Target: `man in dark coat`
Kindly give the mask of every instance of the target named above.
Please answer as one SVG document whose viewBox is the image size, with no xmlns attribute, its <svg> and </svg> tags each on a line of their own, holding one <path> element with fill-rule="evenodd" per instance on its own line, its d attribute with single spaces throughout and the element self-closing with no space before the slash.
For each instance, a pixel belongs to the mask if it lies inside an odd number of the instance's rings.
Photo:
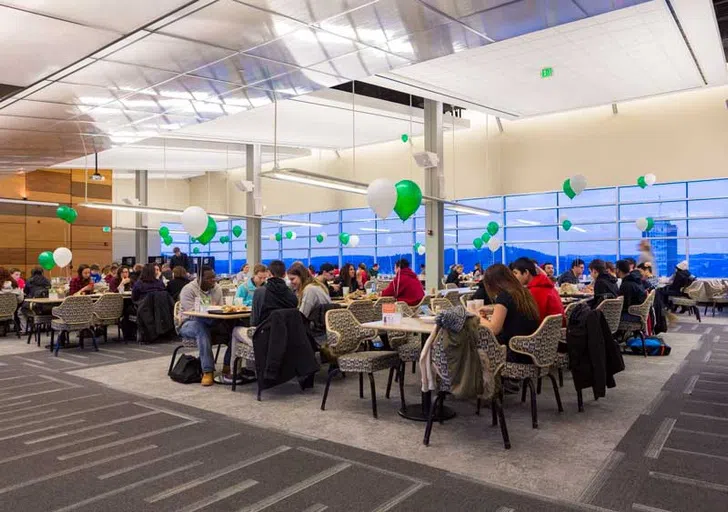
<svg viewBox="0 0 728 512">
<path fill-rule="evenodd" d="M 284 280 L 285 274 L 285 264 L 279 260 L 273 260 L 268 268 L 271 276 L 264 285 L 257 288 L 253 296 L 251 318 L 251 326 L 256 326 L 262 324 L 274 310 L 281 309 L 298 308 L 298 300 L 295 294 L 288 286 Z"/>
<path fill-rule="evenodd" d="M 190 259 L 187 254 L 181 252 L 180 247 L 174 247 L 173 252 L 174 255 L 170 258 L 169 267 L 173 269 L 177 266 L 180 266 L 184 268 L 190 273 L 192 273 L 192 267 Z"/>
<path fill-rule="evenodd" d="M 625 321 L 640 322 L 639 317 L 629 314 L 629 307 L 642 304 L 647 299 L 647 294 L 642 284 L 642 277 L 639 271 L 630 269 L 630 263 L 626 260 L 619 260 L 616 264 L 617 274 L 622 280 L 619 290 L 619 295 L 624 297 L 624 301 L 622 317 Z"/>
</svg>

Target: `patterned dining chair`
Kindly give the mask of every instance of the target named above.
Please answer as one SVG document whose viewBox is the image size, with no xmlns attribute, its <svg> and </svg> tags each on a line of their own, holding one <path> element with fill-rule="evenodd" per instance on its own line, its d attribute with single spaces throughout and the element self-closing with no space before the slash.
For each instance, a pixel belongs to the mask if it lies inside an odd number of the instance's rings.
<svg viewBox="0 0 728 512">
<path fill-rule="evenodd" d="M 422 335 L 418 333 L 409 333 L 392 331 L 388 333 L 389 335 L 389 341 L 391 348 L 398 351 L 400 359 L 400 366 L 397 373 L 397 379 L 402 389 L 404 385 L 404 375 L 407 362 L 412 363 L 412 374 L 416 373 L 416 365 L 419 360 L 420 353 L 422 346 Z M 401 314 L 403 318 L 413 318 L 417 317 L 417 307 L 410 307 L 404 302 L 396 302 L 396 310 Z M 402 392 L 402 408 L 405 409 L 403 390 Z"/>
<path fill-rule="evenodd" d="M 445 289 L 458 289 L 458 285 L 454 283 L 446 283 L 445 285 Z"/>
<path fill-rule="evenodd" d="M 414 308 L 418 309 L 423 306 L 427 306 L 430 307 L 431 305 L 431 301 L 434 296 L 430 294 L 425 294 L 421 300 Z"/>
<path fill-rule="evenodd" d="M 45 331 L 50 331 L 50 327 L 53 317 L 51 313 L 52 306 L 48 304 L 31 303 L 27 311 L 26 333 L 28 334 L 27 344 L 30 344 L 31 338 L 35 336 L 37 346 L 40 347 L 42 334 Z"/>
<path fill-rule="evenodd" d="M 655 295 L 655 290 L 652 290 L 642 304 L 629 306 L 628 313 L 640 319 L 636 321 L 632 321 L 620 319 L 619 330 L 628 334 L 637 334 L 641 338 L 643 354 L 645 358 L 647 355 L 645 345 L 648 321 L 650 311 L 654 303 Z"/>
<path fill-rule="evenodd" d="M 177 355 L 180 349 L 197 350 L 197 343 L 196 339 L 182 336 L 179 336 L 180 343 L 174 350 L 171 359 L 168 371 L 169 375 L 174 367 Z M 182 323 L 184 319 L 182 314 L 180 301 L 176 302 L 173 310 L 175 327 L 177 330 Z M 218 346 L 215 357 L 215 361 L 216 363 L 220 352 L 221 344 L 218 344 Z M 184 350 L 183 351 L 180 356 L 184 354 Z"/>
<path fill-rule="evenodd" d="M 601 310 L 609 326 L 611 334 L 614 335 L 618 332 L 621 320 L 621 314 L 623 307 L 624 297 L 620 297 L 613 299 L 605 299 L 597 306 L 596 310 Z"/>
<path fill-rule="evenodd" d="M 455 307 L 451 301 L 446 298 L 439 297 L 431 299 L 431 308 L 433 313 L 437 310 L 444 311 Z"/>
<path fill-rule="evenodd" d="M 506 347 L 500 344 L 488 328 L 479 325 L 478 334 L 477 349 L 483 372 L 489 374 L 495 384 L 494 389 L 490 389 L 490 395 L 478 397 L 478 406 L 476 414 L 480 415 L 480 404 L 483 399 L 491 400 L 492 426 L 500 424 L 501 432 L 505 449 L 510 449 L 511 445 L 503 409 L 503 393 L 501 373 L 506 363 Z M 428 447 L 430 439 L 436 411 L 443 409 L 445 397 L 450 394 L 452 382 L 449 372 L 447 353 L 442 344 L 442 331 L 432 345 L 432 363 L 435 367 L 438 378 L 438 391 L 436 399 L 430 408 L 430 413 L 426 425 L 423 443 Z M 441 411 L 440 417 L 444 416 Z"/>
<path fill-rule="evenodd" d="M 457 290 L 452 290 L 447 292 L 444 296 L 445 299 L 449 300 L 453 307 L 457 307 L 461 305 L 460 298 L 460 292 Z"/>
<path fill-rule="evenodd" d="M 51 334 L 50 349 L 57 357 L 61 343 L 61 337 L 65 334 L 68 341 L 71 332 L 78 332 L 80 348 L 83 348 L 83 336 L 86 331 L 90 332 L 92 339 L 94 350 L 98 352 L 98 348 L 92 327 L 93 317 L 93 300 L 86 296 L 77 295 L 65 298 L 63 302 L 59 306 L 52 308 Z M 59 338 L 57 343 L 55 343 L 55 332 L 59 331 Z"/>
<path fill-rule="evenodd" d="M 0 324 L 6 324 L 8 325 L 15 322 L 15 315 L 18 305 L 16 295 L 12 293 L 0 293 Z M 9 329 L 8 328 L 4 328 L 6 333 Z"/>
<path fill-rule="evenodd" d="M 382 308 L 383 304 L 392 304 L 396 302 L 394 297 L 379 297 L 374 304 L 374 311 L 375 313 L 373 321 L 378 321 L 382 320 Z"/>
<path fill-rule="evenodd" d="M 93 319 L 92 324 L 94 328 L 99 328 L 103 329 L 104 342 L 108 342 L 108 326 L 116 325 L 118 330 L 118 338 L 122 339 L 120 325 L 124 307 L 124 299 L 121 294 L 115 293 L 106 293 L 99 298 L 93 306 Z"/>
<path fill-rule="evenodd" d="M 503 378 L 522 381 L 522 393 L 521 400 L 525 403 L 526 395 L 526 388 L 530 389 L 531 402 L 532 424 L 533 428 L 538 428 L 538 422 L 535 384 L 541 377 L 547 377 L 551 380 L 559 412 L 563 412 L 558 386 L 555 378 L 550 371 L 556 361 L 561 334 L 563 319 L 562 315 L 550 315 L 545 318 L 535 333 L 529 336 L 514 336 L 508 344 L 512 352 L 525 355 L 531 358 L 531 363 L 506 362 L 502 374 Z"/>
<path fill-rule="evenodd" d="M 554 368 L 557 372 L 560 387 L 563 387 L 563 371 L 569 369 L 569 360 L 568 353 L 564 351 L 558 351 L 556 361 Z M 564 313 L 565 323 L 566 327 L 562 327 L 561 331 L 560 348 L 565 348 L 567 332 L 571 316 L 578 305 L 585 301 L 576 301 L 567 305 Z M 541 381 L 539 378 L 537 389 L 537 393 L 541 393 Z"/>
<path fill-rule="evenodd" d="M 370 382 L 373 417 L 377 419 L 376 389 L 373 372 L 390 369 L 386 395 L 388 399 L 394 373 L 399 364 L 399 356 L 397 351 L 359 351 L 362 346 L 366 344 L 377 335 L 374 330 L 363 328 L 349 309 L 334 309 L 326 312 L 325 316 L 328 340 L 326 345 L 328 354 L 335 358 L 337 366 L 329 372 L 320 410 L 325 410 L 326 403 L 333 376 L 338 373 L 359 373 L 359 397 L 364 398 L 363 383 L 363 375 L 367 374 Z"/>
<path fill-rule="evenodd" d="M 467 302 L 471 300 L 474 295 L 474 292 L 463 293 L 459 298 L 460 304 L 461 305 L 467 309 Z"/>
<path fill-rule="evenodd" d="M 348 309 L 361 324 L 366 323 L 381 320 L 381 308 L 379 317 L 378 319 L 373 302 L 369 300 L 355 300 L 349 304 Z"/>
</svg>

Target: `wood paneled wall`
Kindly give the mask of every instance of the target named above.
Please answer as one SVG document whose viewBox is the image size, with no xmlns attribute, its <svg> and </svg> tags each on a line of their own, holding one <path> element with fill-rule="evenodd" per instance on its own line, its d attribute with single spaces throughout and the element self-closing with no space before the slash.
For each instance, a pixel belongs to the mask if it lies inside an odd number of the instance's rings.
<svg viewBox="0 0 728 512">
<path fill-rule="evenodd" d="M 106 179 L 102 182 L 86 181 L 86 170 L 67 170 L 41 169 L 25 174 L 17 174 L 0 177 L 0 197 L 41 201 L 50 201 L 72 206 L 78 211 L 78 218 L 74 224 L 70 225 L 56 217 L 56 208 L 48 206 L 31 206 L 0 203 L 0 266 L 21 268 L 26 276 L 37 263 L 38 255 L 45 250 L 51 251 L 62 246 L 68 247 L 73 253 L 73 265 L 97 263 L 101 265 L 110 263 L 112 259 L 112 232 L 104 233 L 102 227 L 112 225 L 112 211 L 80 207 L 79 204 L 85 202 L 87 189 L 89 202 L 112 202 L 112 173 L 109 169 L 99 171 Z M 51 276 L 67 275 L 68 269 L 55 269 L 50 272 Z"/>
</svg>

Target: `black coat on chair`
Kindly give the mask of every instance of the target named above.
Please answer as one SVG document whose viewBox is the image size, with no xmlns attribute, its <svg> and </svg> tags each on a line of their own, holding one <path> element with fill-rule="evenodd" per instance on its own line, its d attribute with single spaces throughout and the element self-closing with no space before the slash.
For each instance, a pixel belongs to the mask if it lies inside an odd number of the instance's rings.
<svg viewBox="0 0 728 512">
<path fill-rule="evenodd" d="M 173 332 L 175 328 L 173 312 L 174 308 L 174 303 L 172 297 L 164 290 L 151 292 L 138 305 L 136 316 L 137 322 L 137 337 L 140 342 L 145 342 L 150 343 Z"/>
</svg>

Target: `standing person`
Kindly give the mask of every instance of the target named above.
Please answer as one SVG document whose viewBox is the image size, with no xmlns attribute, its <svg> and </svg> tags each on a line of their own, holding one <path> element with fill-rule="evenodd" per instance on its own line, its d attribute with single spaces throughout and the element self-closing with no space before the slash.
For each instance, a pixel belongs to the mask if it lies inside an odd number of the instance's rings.
<svg viewBox="0 0 728 512">
<path fill-rule="evenodd" d="M 238 286 L 235 297 L 237 299 L 241 299 L 242 304 L 248 307 L 252 305 L 254 293 L 256 289 L 264 284 L 268 276 L 268 268 L 262 264 L 256 264 L 253 269 L 253 276 L 243 283 Z"/>
<path fill-rule="evenodd" d="M 158 278 L 161 274 L 159 266 L 154 263 L 149 263 L 144 266 L 139 279 L 135 283 L 132 289 L 132 301 L 136 303 L 141 301 L 150 293 L 158 291 L 165 291 L 165 284 Z"/>
<path fill-rule="evenodd" d="M 533 297 L 538 307 L 540 321 L 550 315 L 564 315 L 564 309 L 559 295 L 552 282 L 533 260 L 522 256 L 510 264 L 510 268 L 514 275 L 521 285 L 526 286 Z"/>
<path fill-rule="evenodd" d="M 626 321 L 639 322 L 640 318 L 629 313 L 628 311 L 630 306 L 642 304 L 645 300 L 647 295 L 642 284 L 641 274 L 637 271 L 631 271 L 629 262 L 623 259 L 616 262 L 617 276 L 622 279 L 619 291 L 619 295 L 624 297 L 624 302 L 622 315 L 622 319 Z"/>
<path fill-rule="evenodd" d="M 176 266 L 172 271 L 172 279 L 166 284 L 166 290 L 171 296 L 175 302 L 178 301 L 181 291 L 189 282 L 186 269 L 180 266 Z"/>
<path fill-rule="evenodd" d="M 548 262 L 541 264 L 541 267 L 544 271 L 546 275 L 553 283 L 557 283 L 557 278 L 555 275 L 555 269 L 553 263 Z"/>
<path fill-rule="evenodd" d="M 606 263 L 600 259 L 593 259 L 589 265 L 590 275 L 592 279 L 592 289 L 594 296 L 590 303 L 591 308 L 595 308 L 604 300 L 609 299 L 613 299 L 619 296 L 619 288 L 617 282 L 617 278 L 608 272 Z"/>
<path fill-rule="evenodd" d="M 308 319 L 316 306 L 332 303 L 328 291 L 328 290 L 323 284 L 311 276 L 307 269 L 301 263 L 295 262 L 288 270 L 288 277 L 295 292 L 298 300 L 298 310 Z"/>
<path fill-rule="evenodd" d="M 639 255 L 637 262 L 637 264 L 647 263 L 651 263 L 653 268 L 653 275 L 655 272 L 656 267 L 655 262 L 655 258 L 650 241 L 646 239 L 642 239 L 638 245 Z"/>
<path fill-rule="evenodd" d="M 214 270 L 208 266 L 202 266 L 197 279 L 190 282 L 180 291 L 180 307 L 181 317 L 177 320 L 178 324 L 177 329 L 179 336 L 194 338 L 197 343 L 203 375 L 201 385 L 206 386 L 212 386 L 214 382 L 215 361 L 212 352 L 212 340 L 214 321 L 210 319 L 189 317 L 183 313 L 194 310 L 200 306 L 219 306 L 223 304 L 223 297 L 222 290 L 216 282 Z M 224 357 L 223 370 L 223 380 L 230 380 L 230 350 L 229 345 Z"/>
<path fill-rule="evenodd" d="M 355 292 L 360 289 L 359 285 L 356 278 L 356 271 L 353 265 L 349 263 L 345 264 L 339 277 L 339 281 L 343 289 L 344 288 L 348 288 L 350 293 Z"/>
<path fill-rule="evenodd" d="M 191 273 L 192 268 L 190 259 L 186 253 L 181 252 L 180 247 L 173 247 L 173 255 L 170 260 L 169 265 L 173 268 L 177 266 L 181 266 Z"/>
<path fill-rule="evenodd" d="M 392 282 L 380 293 L 384 297 L 394 297 L 396 301 L 402 301 L 406 303 L 410 306 L 415 306 L 420 303 L 424 295 L 424 289 L 418 278 L 411 269 L 409 261 L 403 258 L 398 261 L 395 265 L 395 276 Z"/>
<path fill-rule="evenodd" d="M 273 260 L 269 266 L 269 271 L 271 275 L 263 286 L 257 288 L 253 296 L 251 319 L 251 326 L 257 326 L 267 319 L 271 312 L 277 309 L 289 309 L 298 307 L 298 299 L 294 293 L 287 285 L 284 279 L 286 275 L 286 271 L 285 264 L 279 260 Z"/>
<path fill-rule="evenodd" d="M 571 268 L 560 275 L 557 282 L 559 286 L 565 283 L 577 285 L 580 281 L 580 279 L 584 272 L 585 266 L 584 261 L 578 258 L 573 260 L 571 264 Z"/>
<path fill-rule="evenodd" d="M 460 286 L 460 282 L 462 278 L 463 266 L 459 264 L 453 266 L 451 270 L 446 279 L 446 284 L 455 284 Z"/>
<path fill-rule="evenodd" d="M 480 323 L 491 330 L 501 344 L 508 346 L 510 339 L 514 336 L 529 336 L 537 330 L 540 324 L 540 316 L 538 306 L 532 295 L 516 278 L 511 270 L 503 264 L 495 264 L 486 269 L 483 280 L 486 291 L 493 301 L 493 312 L 489 320 L 482 312 Z M 508 361 L 529 364 L 533 362 L 530 356 L 514 353 L 508 347 L 507 354 Z"/>
<path fill-rule="evenodd" d="M 360 263 L 356 272 L 356 279 L 360 289 L 364 290 L 367 282 L 369 281 L 369 276 L 367 270 L 367 266 L 363 263 L 364 262 Z"/>
<path fill-rule="evenodd" d="M 119 293 L 131 291 L 132 285 L 129 268 L 125 266 L 120 266 L 117 271 L 117 275 L 112 281 L 109 286 L 110 291 Z"/>
<path fill-rule="evenodd" d="M 25 286 L 25 281 L 22 277 L 22 273 L 19 269 L 15 268 L 11 268 L 10 273 L 20 289 L 23 290 Z"/>
<path fill-rule="evenodd" d="M 372 279 L 376 279 L 378 277 L 379 273 L 379 264 L 375 262 L 369 271 L 369 275 Z"/>
<path fill-rule="evenodd" d="M 83 295 L 92 294 L 94 290 L 94 284 L 91 278 L 91 271 L 89 266 L 85 264 L 80 264 L 77 270 L 77 276 L 71 279 L 69 286 L 69 295 Z"/>
<path fill-rule="evenodd" d="M 95 264 L 90 265 L 91 275 L 91 280 L 95 283 L 99 283 L 102 279 L 102 278 L 99 265 Z"/>
</svg>

